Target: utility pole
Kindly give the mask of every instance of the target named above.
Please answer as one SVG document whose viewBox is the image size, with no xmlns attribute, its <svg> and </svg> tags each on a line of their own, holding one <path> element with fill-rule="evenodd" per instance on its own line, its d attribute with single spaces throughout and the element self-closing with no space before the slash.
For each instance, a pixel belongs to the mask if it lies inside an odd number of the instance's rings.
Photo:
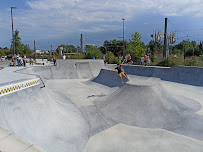
<svg viewBox="0 0 203 152">
<path fill-rule="evenodd" d="M 167 22 L 168 18 L 165 18 L 165 26 L 164 39 L 164 43 L 163 56 L 165 59 L 167 56 L 167 52 L 166 54 L 167 48 Z"/>
<path fill-rule="evenodd" d="M 34 62 L 36 58 L 36 50 L 35 39 L 34 41 Z"/>
<path fill-rule="evenodd" d="M 124 23 L 125 19 L 123 17 L 122 21 L 123 19 L 123 58 L 125 58 L 125 50 L 124 37 Z"/>
<path fill-rule="evenodd" d="M 83 54 L 83 34 L 81 34 L 81 40 L 80 38 L 81 46 L 81 57 Z"/>
<path fill-rule="evenodd" d="M 51 46 L 50 54 L 52 57 L 52 44 Z"/>
<path fill-rule="evenodd" d="M 16 8 L 17 7 L 11 7 L 11 13 L 12 27 L 12 32 L 13 46 L 13 55 L 15 55 L 15 44 L 14 35 L 13 22 L 13 15 L 12 10 Z"/>
<path fill-rule="evenodd" d="M 184 44 L 184 65 L 185 63 L 185 51 L 186 53 L 185 48 L 186 46 Z"/>
</svg>

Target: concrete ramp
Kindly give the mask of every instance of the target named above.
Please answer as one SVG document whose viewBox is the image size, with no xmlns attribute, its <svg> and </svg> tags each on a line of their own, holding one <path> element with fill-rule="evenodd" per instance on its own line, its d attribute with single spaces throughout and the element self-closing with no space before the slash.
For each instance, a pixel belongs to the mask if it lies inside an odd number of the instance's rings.
<svg viewBox="0 0 203 152">
<path fill-rule="evenodd" d="M 159 78 L 162 80 L 168 81 L 185 84 L 190 85 L 199 86 L 203 86 L 203 68 L 199 67 L 189 67 L 179 66 L 171 68 L 167 67 L 154 67 L 136 66 L 128 66 L 124 65 L 125 72 L 128 74 L 140 76 L 149 77 L 154 77 Z"/>
<path fill-rule="evenodd" d="M 57 66 L 42 66 L 27 68 L 20 71 L 18 72 L 21 73 L 36 74 L 40 75 L 44 82 L 51 79 L 90 79 L 97 76 L 102 68 L 104 68 L 104 64 L 103 60 L 57 60 Z"/>
<path fill-rule="evenodd" d="M 102 69 L 101 70 L 98 76 L 91 80 L 93 82 L 97 83 L 110 87 L 120 87 L 124 85 L 121 82 L 120 78 L 116 72 L 108 70 Z"/>
<path fill-rule="evenodd" d="M 30 88 L 1 97 L 0 104 L 0 126 L 4 127 L 20 136 L 30 142 L 36 145 L 49 152 L 65 152 L 69 151 L 74 152 L 78 152 L 83 150 L 88 140 L 89 136 L 89 126 L 79 110 L 77 108 L 65 95 L 51 91 L 46 88 L 41 89 L 37 86 Z"/>
<path fill-rule="evenodd" d="M 115 92 L 109 95 L 102 97 L 95 101 L 95 106 L 106 120 L 107 123 L 110 124 L 113 122 L 122 123 L 139 127 L 150 128 L 160 128 L 194 138 L 198 139 L 203 140 L 203 128 L 200 126 L 203 126 L 203 117 L 195 114 L 193 109 L 184 105 L 173 98 L 163 89 L 159 83 L 152 85 L 141 85 L 127 84 L 125 85 Z"/>
<path fill-rule="evenodd" d="M 89 79 L 93 77 L 91 73 L 91 71 L 90 67 L 89 62 L 78 62 L 76 63 L 75 63 L 77 71 L 77 74 L 79 79 Z"/>
</svg>

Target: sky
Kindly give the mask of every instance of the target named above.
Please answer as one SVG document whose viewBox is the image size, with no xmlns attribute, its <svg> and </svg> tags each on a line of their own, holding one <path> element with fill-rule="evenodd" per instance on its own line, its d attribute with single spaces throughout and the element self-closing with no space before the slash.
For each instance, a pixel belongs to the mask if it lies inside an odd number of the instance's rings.
<svg viewBox="0 0 203 152">
<path fill-rule="evenodd" d="M 33 49 L 34 39 L 36 42 L 36 48 L 43 50 L 50 50 L 51 44 L 55 50 L 59 44 L 72 44 L 76 46 L 80 44 L 80 34 L 83 34 L 84 44 L 91 44 L 102 45 L 105 40 L 111 40 L 115 39 L 122 40 L 123 28 L 123 23 L 122 18 L 125 18 L 125 39 L 129 40 L 132 34 L 136 32 L 140 33 L 142 37 L 142 41 L 147 44 L 151 39 L 150 34 L 154 31 L 160 31 L 164 32 L 164 23 L 165 18 L 168 18 L 168 34 L 176 32 L 177 39 L 176 44 L 183 40 L 194 40 L 198 42 L 203 40 L 203 0 L 0 0 L 0 47 L 10 47 L 12 38 L 11 25 L 11 20 L 10 7 L 18 7 L 13 10 L 14 24 L 14 30 L 19 30 L 22 43 L 27 44 Z"/>
</svg>

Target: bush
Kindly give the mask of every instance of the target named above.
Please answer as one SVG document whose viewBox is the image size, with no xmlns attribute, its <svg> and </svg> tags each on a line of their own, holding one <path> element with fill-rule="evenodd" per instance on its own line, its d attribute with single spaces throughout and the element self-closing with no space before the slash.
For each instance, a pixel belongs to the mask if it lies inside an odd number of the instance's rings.
<svg viewBox="0 0 203 152">
<path fill-rule="evenodd" d="M 200 58 L 201 61 L 203 61 L 203 55 L 201 55 Z"/>
<path fill-rule="evenodd" d="M 198 66 L 202 67 L 203 65 L 203 59 L 202 61 L 201 57 L 193 56 L 191 57 L 189 57 L 185 59 L 185 65 L 188 66 Z"/>
<path fill-rule="evenodd" d="M 70 59 L 81 59 L 85 57 L 80 55 L 82 54 L 79 53 L 77 53 L 73 55 L 70 55 Z"/>
<path fill-rule="evenodd" d="M 186 57 L 185 61 L 183 56 L 174 57 L 172 56 L 169 57 L 167 58 L 169 59 L 158 59 L 156 58 L 155 62 L 151 63 L 150 65 L 162 66 L 167 67 L 172 67 L 180 65 L 189 66 L 196 66 L 203 67 L 203 59 L 200 55 L 200 57 L 194 56 L 190 57 Z"/>
<path fill-rule="evenodd" d="M 86 52 L 85 58 L 88 59 L 92 59 L 94 57 L 98 59 L 101 59 L 103 55 L 100 50 L 99 50 L 96 48 L 92 49 L 91 49 Z"/>
<path fill-rule="evenodd" d="M 108 52 L 105 56 L 105 61 L 110 64 L 117 63 L 118 63 L 118 58 L 114 56 L 115 55 L 111 52 Z"/>
</svg>

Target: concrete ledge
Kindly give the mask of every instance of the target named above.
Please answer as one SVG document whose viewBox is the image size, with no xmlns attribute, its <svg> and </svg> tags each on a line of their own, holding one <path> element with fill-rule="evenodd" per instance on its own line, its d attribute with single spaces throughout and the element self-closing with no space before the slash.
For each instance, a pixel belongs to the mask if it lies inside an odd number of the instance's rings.
<svg viewBox="0 0 203 152">
<path fill-rule="evenodd" d="M 35 85 L 39 85 L 40 83 L 40 82 L 39 78 L 36 78 L 34 79 L 23 81 L 20 82 L 7 85 L 0 86 L 0 97 L 14 92 L 24 89 L 35 86 Z"/>
</svg>

